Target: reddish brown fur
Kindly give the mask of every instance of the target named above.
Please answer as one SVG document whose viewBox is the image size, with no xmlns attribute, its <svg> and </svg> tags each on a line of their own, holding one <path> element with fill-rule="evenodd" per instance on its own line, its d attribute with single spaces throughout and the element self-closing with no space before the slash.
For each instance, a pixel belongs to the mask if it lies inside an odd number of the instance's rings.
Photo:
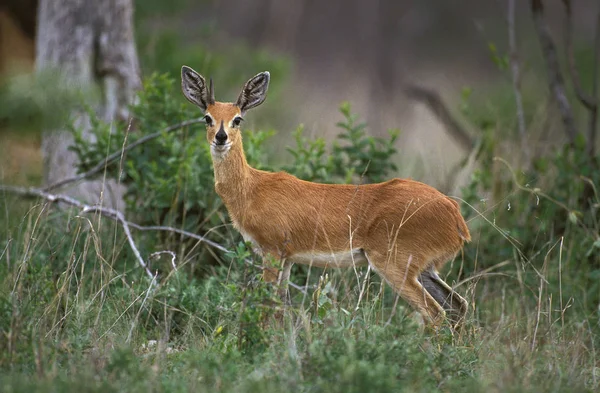
<svg viewBox="0 0 600 393">
<path fill-rule="evenodd" d="M 255 242 L 258 251 L 265 257 L 273 257 L 282 261 L 283 270 L 279 277 L 280 281 L 287 281 L 294 258 L 305 253 L 334 254 L 352 249 L 364 253 L 374 270 L 384 277 L 400 295 L 425 316 L 437 324 L 444 315 L 444 310 L 418 282 L 419 274 L 428 269 L 439 269 L 459 252 L 464 242 L 470 240 L 470 234 L 456 202 L 428 185 L 413 180 L 393 179 L 382 183 L 362 185 L 339 185 L 321 184 L 304 181 L 284 172 L 272 173 L 254 169 L 248 165 L 243 150 L 241 133 L 238 127 L 230 127 L 231 121 L 243 113 L 235 104 L 218 102 L 207 105 L 206 111 L 214 120 L 214 124 L 207 127 L 207 140 L 212 144 L 222 121 L 231 145 L 230 151 L 221 156 L 213 154 L 215 187 L 225 204 L 235 227 Z M 271 281 L 277 277 L 272 270 L 266 268 L 264 278 Z"/>
</svg>

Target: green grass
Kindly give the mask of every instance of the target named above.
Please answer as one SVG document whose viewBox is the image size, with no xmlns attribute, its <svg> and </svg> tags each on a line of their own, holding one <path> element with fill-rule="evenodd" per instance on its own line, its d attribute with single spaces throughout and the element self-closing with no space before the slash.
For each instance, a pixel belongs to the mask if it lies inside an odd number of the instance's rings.
<svg viewBox="0 0 600 393">
<path fill-rule="evenodd" d="M 484 275 L 458 287 L 469 299 L 472 309 L 464 331 L 453 335 L 446 327 L 438 332 L 424 331 L 414 313 L 400 300 L 394 310 L 395 295 L 372 274 L 366 280 L 366 293 L 357 307 L 363 276 L 356 278 L 352 270 L 328 270 L 326 279 L 319 284 L 320 269 L 312 269 L 308 294 L 292 289 L 292 306 L 282 307 L 271 288 L 259 280 L 260 271 L 242 261 L 249 254 L 242 246 L 215 266 L 191 269 L 202 260 L 176 258 L 177 270 L 166 260 L 151 261 L 153 271 L 158 271 L 159 288 L 153 289 L 128 248 L 121 231 L 108 219 L 52 209 L 41 202 L 32 207 L 7 197 L 0 202 L 10 220 L 5 222 L 0 239 L 0 389 L 4 392 L 138 391 L 257 392 L 473 391 L 520 392 L 598 391 L 598 316 L 582 305 L 582 299 L 561 299 L 553 265 L 535 269 L 533 265 L 506 264 L 501 275 Z M 563 271 L 560 286 L 578 285 L 576 271 Z M 139 233 L 134 233 L 144 256 L 156 251 Z M 557 246 L 548 255 L 568 267 L 567 254 Z M 458 259 L 451 270 L 451 277 L 464 261 Z M 275 315 L 283 309 L 283 322 L 278 323 Z M 298 269 L 295 281 L 306 273 Z"/>
</svg>

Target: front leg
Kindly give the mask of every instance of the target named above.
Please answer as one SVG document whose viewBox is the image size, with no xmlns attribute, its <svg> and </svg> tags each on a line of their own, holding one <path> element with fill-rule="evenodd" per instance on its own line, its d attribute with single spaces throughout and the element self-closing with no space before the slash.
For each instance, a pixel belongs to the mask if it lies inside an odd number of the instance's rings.
<svg viewBox="0 0 600 393">
<path fill-rule="evenodd" d="M 268 266 L 267 264 L 263 264 L 263 274 L 262 274 L 264 282 L 268 283 L 272 283 L 278 281 L 280 271 L 277 268 Z"/>
<path fill-rule="evenodd" d="M 279 273 L 277 284 L 278 286 L 278 295 L 281 299 L 283 303 L 288 304 L 290 303 L 289 293 L 288 290 L 289 284 L 289 280 L 293 263 L 288 260 L 284 259 L 282 262 L 282 269 Z"/>
<path fill-rule="evenodd" d="M 285 306 L 291 304 L 291 301 L 288 295 L 288 287 L 289 279 L 293 263 L 283 258 L 279 260 L 281 269 L 277 269 L 268 263 L 271 261 L 265 260 L 263 264 L 263 278 L 265 282 L 269 282 L 271 283 L 276 282 L 277 288 L 277 295 L 281 300 L 283 307 L 277 307 L 274 316 L 275 321 L 280 324 L 282 324 L 284 319 L 284 310 Z"/>
<path fill-rule="evenodd" d="M 285 258 L 279 258 L 275 257 L 270 253 L 265 253 L 262 258 L 263 262 L 263 280 L 267 283 L 279 283 L 280 271 L 281 268 L 285 262 Z"/>
<path fill-rule="evenodd" d="M 288 299 L 287 295 L 288 289 L 288 284 L 293 263 L 285 258 L 273 258 L 265 257 L 263 260 L 263 280 L 268 283 L 276 283 L 277 287 L 278 287 L 277 292 L 278 295 L 284 303 L 288 303 Z M 273 262 L 277 261 L 277 263 Z"/>
</svg>

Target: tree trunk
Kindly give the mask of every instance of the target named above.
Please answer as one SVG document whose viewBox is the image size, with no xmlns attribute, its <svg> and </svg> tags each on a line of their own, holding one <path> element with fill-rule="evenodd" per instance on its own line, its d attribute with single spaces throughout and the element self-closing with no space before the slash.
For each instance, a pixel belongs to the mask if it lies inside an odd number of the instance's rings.
<svg viewBox="0 0 600 393">
<path fill-rule="evenodd" d="M 128 106 L 134 98 L 135 92 L 141 85 L 132 25 L 133 9 L 132 0 L 40 0 L 38 10 L 38 24 L 36 44 L 36 68 L 38 72 L 50 69 L 58 70 L 69 83 L 79 87 L 92 87 L 101 92 L 100 99 L 92 105 L 98 116 L 108 122 L 128 120 Z M 44 161 L 43 182 L 48 185 L 76 174 L 77 155 L 67 149 L 73 142 L 72 134 L 64 130 L 45 130 L 42 139 L 42 153 Z M 88 203 L 99 203 L 118 208 L 122 197 L 123 188 L 114 182 L 97 180 L 85 182 L 71 187 L 65 192 Z M 89 119 L 86 113 L 78 110 L 72 117 L 78 127 L 82 127 L 84 137 L 92 139 L 89 130 Z"/>
</svg>

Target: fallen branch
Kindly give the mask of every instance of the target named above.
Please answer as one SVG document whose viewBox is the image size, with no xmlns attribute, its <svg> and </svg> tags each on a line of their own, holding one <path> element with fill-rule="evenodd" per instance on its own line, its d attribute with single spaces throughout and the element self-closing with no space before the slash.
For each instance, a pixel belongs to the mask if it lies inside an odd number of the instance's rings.
<svg viewBox="0 0 600 393">
<path fill-rule="evenodd" d="M 127 227 L 136 229 L 142 231 L 162 231 L 176 233 L 186 237 L 192 238 L 203 242 L 212 247 L 224 252 L 230 251 L 225 247 L 202 236 L 183 230 L 166 226 L 143 226 L 130 221 L 125 220 L 122 212 L 108 207 L 94 206 L 87 205 L 71 197 L 65 195 L 48 193 L 41 189 L 35 188 L 29 188 L 5 185 L 0 185 L 0 191 L 6 192 L 30 198 L 41 198 L 51 202 L 57 202 L 76 207 L 82 209 L 82 213 L 97 212 L 103 216 L 118 221 L 127 225 Z"/>
<path fill-rule="evenodd" d="M 121 212 L 111 208 L 96 206 L 91 206 L 83 203 L 67 195 L 53 194 L 48 193 L 40 189 L 19 187 L 14 186 L 0 185 L 0 191 L 7 192 L 30 198 L 42 198 L 52 203 L 63 203 L 81 209 L 81 213 L 97 212 L 104 216 L 111 218 L 119 222 L 123 228 L 130 247 L 139 263 L 151 280 L 155 282 L 155 277 L 142 257 L 134 241 L 129 228 L 129 222 L 125 220 L 124 216 Z"/>
<path fill-rule="evenodd" d="M 568 99 L 566 93 L 563 76 L 560 69 L 556 48 L 551 35 L 543 17 L 543 7 L 542 0 L 531 0 L 531 11 L 534 24 L 540 43 L 544 59 L 547 67 L 550 89 L 559 107 L 567 136 L 571 145 L 575 143 L 577 132 L 571 107 Z"/>
<path fill-rule="evenodd" d="M 81 209 L 82 213 L 96 212 L 103 216 L 119 222 L 124 230 L 129 244 L 140 265 L 155 284 L 156 276 L 152 274 L 133 240 L 130 230 L 132 228 L 142 231 L 160 231 L 171 232 L 203 242 L 212 247 L 224 252 L 230 252 L 227 248 L 202 236 L 183 230 L 166 226 L 143 226 L 126 220 L 121 212 L 111 208 L 87 205 L 75 199 L 65 195 L 49 193 L 41 189 L 35 188 L 29 188 L 5 185 L 0 185 L 0 192 L 5 192 L 29 198 L 41 198 L 53 203 L 61 203 Z M 161 251 L 150 254 L 150 257 L 155 257 L 161 254 L 168 253 L 172 258 L 171 264 L 176 268 L 174 264 L 175 254 L 170 251 Z M 301 287 L 289 281 L 290 286 L 306 294 L 307 287 Z M 257 265 L 247 259 L 243 262 L 258 269 L 264 269 L 263 266 Z"/>
<path fill-rule="evenodd" d="M 41 191 L 48 192 L 65 186 L 69 184 L 89 178 L 105 169 L 107 165 L 123 156 L 128 151 L 142 144 L 159 137 L 166 133 L 169 133 L 183 128 L 187 126 L 204 122 L 204 118 L 196 118 L 169 126 L 162 130 L 145 136 L 136 141 L 109 155 L 102 161 L 86 172 L 59 181 L 43 188 Z"/>
<path fill-rule="evenodd" d="M 470 135 L 458 122 L 453 116 L 437 92 L 420 86 L 412 85 L 407 85 L 404 90 L 407 96 L 426 105 L 429 109 L 445 127 L 452 138 L 466 150 L 472 150 L 475 145 L 475 140 Z"/>
<path fill-rule="evenodd" d="M 131 234 L 128 221 L 126 221 L 122 213 L 119 211 L 113 209 L 109 212 L 104 210 L 108 208 L 105 208 L 98 206 L 92 206 L 84 205 L 81 213 L 97 212 L 105 216 L 108 216 L 108 214 L 114 215 L 114 219 L 118 221 L 121 225 L 131 249 L 139 263 L 153 282 L 155 279 L 155 275 L 153 275 L 148 266 L 141 255 L 135 243 Z"/>
<path fill-rule="evenodd" d="M 0 185 L 0 191 L 18 195 L 29 198 L 41 198 L 52 203 L 61 203 L 81 209 L 81 214 L 96 212 L 103 216 L 119 222 L 124 230 L 128 243 L 140 266 L 143 268 L 150 279 L 154 282 L 157 276 L 153 275 L 138 249 L 131 233 L 130 228 L 135 228 L 139 230 L 150 230 L 150 227 L 146 227 L 127 221 L 121 211 L 106 207 L 88 205 L 66 195 L 56 194 L 51 194 L 41 189 L 12 186 L 4 185 Z M 167 227 L 156 227 L 151 229 L 154 230 L 166 230 L 178 233 L 201 240 L 222 250 L 226 250 L 225 248 L 200 236 L 173 228 Z M 163 251 L 160 253 L 169 253 L 172 257 L 175 254 L 170 251 Z M 157 255 L 155 253 L 150 256 Z"/>
<path fill-rule="evenodd" d="M 167 226 L 143 226 L 132 222 L 128 222 L 129 226 L 138 230 L 143 231 L 159 231 L 170 232 L 174 233 L 200 241 L 212 247 L 224 252 L 229 252 L 229 250 L 225 247 L 202 236 L 183 230 Z"/>
</svg>

